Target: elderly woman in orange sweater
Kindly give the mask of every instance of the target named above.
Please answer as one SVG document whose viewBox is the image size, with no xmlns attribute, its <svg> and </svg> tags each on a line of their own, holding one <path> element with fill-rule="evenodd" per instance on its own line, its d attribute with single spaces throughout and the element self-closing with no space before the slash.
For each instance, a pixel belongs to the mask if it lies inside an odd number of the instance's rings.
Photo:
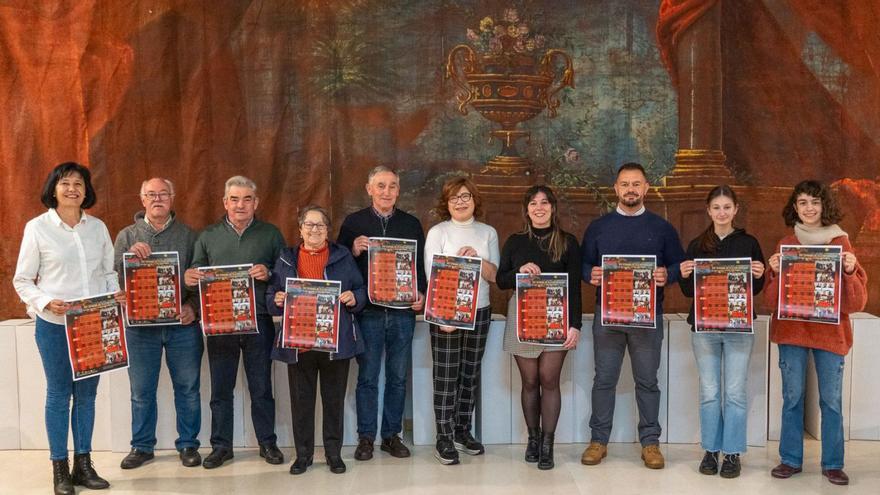
<svg viewBox="0 0 880 495">
<path fill-rule="evenodd" d="M 783 216 L 787 225 L 794 228 L 794 232 L 780 240 L 768 263 L 770 268 L 765 293 L 766 302 L 777 307 L 781 245 L 841 245 L 843 270 L 841 288 L 841 317 L 838 325 L 802 321 L 778 320 L 775 313 L 771 325 L 771 341 L 778 343 L 783 395 L 782 423 L 779 449 L 781 461 L 770 473 L 775 478 L 788 478 L 802 471 L 803 450 L 804 389 L 808 355 L 812 351 L 819 388 L 821 417 L 822 473 L 832 484 L 845 485 L 850 481 L 844 470 L 844 447 L 842 409 L 842 381 L 845 355 L 849 352 L 853 340 L 849 314 L 863 309 L 867 300 L 867 274 L 858 262 L 847 235 L 837 224 L 842 216 L 832 191 L 824 184 L 808 179 L 796 185 L 783 211 Z"/>
</svg>

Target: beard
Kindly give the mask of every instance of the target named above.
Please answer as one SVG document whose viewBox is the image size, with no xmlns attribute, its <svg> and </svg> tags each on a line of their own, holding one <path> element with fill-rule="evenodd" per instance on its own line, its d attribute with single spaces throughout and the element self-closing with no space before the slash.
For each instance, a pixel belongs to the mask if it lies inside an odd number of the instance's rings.
<svg viewBox="0 0 880 495">
<path fill-rule="evenodd" d="M 622 204 L 628 207 L 632 207 L 639 206 L 642 202 L 642 198 L 640 197 L 634 197 L 636 198 L 629 197 L 625 197 L 620 200 Z"/>
</svg>

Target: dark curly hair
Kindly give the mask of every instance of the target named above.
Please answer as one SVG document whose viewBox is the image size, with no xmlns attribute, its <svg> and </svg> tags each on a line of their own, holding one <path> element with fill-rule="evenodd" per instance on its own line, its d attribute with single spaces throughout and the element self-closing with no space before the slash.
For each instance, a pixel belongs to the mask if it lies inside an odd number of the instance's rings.
<svg viewBox="0 0 880 495">
<path fill-rule="evenodd" d="M 782 215 L 787 226 L 792 227 L 801 220 L 800 219 L 795 208 L 798 197 L 803 194 L 820 199 L 822 204 L 821 220 L 822 226 L 827 226 L 838 223 L 843 217 L 835 195 L 831 189 L 826 185 L 816 180 L 804 180 L 795 186 L 782 213 Z"/>
<path fill-rule="evenodd" d="M 451 216 L 449 209 L 449 200 L 452 196 L 456 195 L 463 186 L 471 193 L 474 206 L 474 218 L 478 218 L 482 216 L 483 212 L 482 207 L 482 197 L 477 188 L 470 178 L 463 176 L 458 176 L 450 179 L 443 185 L 440 196 L 433 210 L 434 214 L 443 221 L 450 220 Z"/>
</svg>

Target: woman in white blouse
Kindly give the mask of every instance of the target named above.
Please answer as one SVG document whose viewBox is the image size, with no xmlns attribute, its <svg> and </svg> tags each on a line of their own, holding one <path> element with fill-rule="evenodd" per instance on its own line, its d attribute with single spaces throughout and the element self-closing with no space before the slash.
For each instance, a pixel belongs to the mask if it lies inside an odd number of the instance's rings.
<svg viewBox="0 0 880 495">
<path fill-rule="evenodd" d="M 489 282 L 494 282 L 500 256 L 497 235 L 495 228 L 475 220 L 482 212 L 482 198 L 472 181 L 464 177 L 456 177 L 445 182 L 434 212 L 443 221 L 430 229 L 426 237 L 424 253 L 426 272 L 430 272 L 433 255 L 438 254 L 481 258 L 481 276 L 477 288 L 477 312 L 474 330 L 465 330 L 444 326 L 430 325 L 430 332 L 433 360 L 434 405 L 437 435 L 435 458 L 443 464 L 458 464 L 458 451 L 471 455 L 478 455 L 484 453 L 484 447 L 470 432 L 481 362 L 486 344 L 490 320 Z"/>
<path fill-rule="evenodd" d="M 47 383 L 45 419 L 53 468 L 53 481 L 56 494 L 74 494 L 74 484 L 93 489 L 107 488 L 110 484 L 96 473 L 90 459 L 91 441 L 94 423 L 98 376 L 73 382 L 63 317 L 69 305 L 64 301 L 120 290 L 113 262 L 113 244 L 104 222 L 84 212 L 95 204 L 96 198 L 88 169 L 80 164 L 68 162 L 57 165 L 47 177 L 40 200 L 49 210 L 26 223 L 13 283 L 16 290 L 36 324 L 35 338 L 40 354 Z M 74 444 L 74 466 L 71 473 L 68 462 L 67 434 L 69 427 L 72 431 Z"/>
</svg>

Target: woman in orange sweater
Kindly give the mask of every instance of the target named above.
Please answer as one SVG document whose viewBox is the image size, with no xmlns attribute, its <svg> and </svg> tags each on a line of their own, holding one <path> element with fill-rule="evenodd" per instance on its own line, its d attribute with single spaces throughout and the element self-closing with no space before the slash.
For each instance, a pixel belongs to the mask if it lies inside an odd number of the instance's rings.
<svg viewBox="0 0 880 495">
<path fill-rule="evenodd" d="M 844 471 L 844 448 L 842 406 L 842 382 L 845 356 L 852 346 L 852 332 L 849 314 L 863 309 L 867 300 L 867 274 L 858 262 L 847 235 L 837 224 L 842 216 L 832 191 L 824 184 L 807 179 L 796 185 L 782 213 L 787 225 L 794 228 L 794 232 L 779 241 L 774 255 L 768 260 L 769 270 L 765 293 L 766 302 L 776 308 L 778 296 L 781 245 L 841 245 L 843 270 L 840 290 L 841 317 L 838 325 L 802 321 L 778 320 L 775 313 L 771 325 L 771 341 L 778 344 L 783 396 L 781 435 L 779 448 L 781 463 L 770 472 L 774 478 L 788 478 L 802 471 L 803 447 L 804 391 L 808 354 L 812 351 L 819 387 L 821 416 L 822 472 L 832 484 L 847 485 L 849 480 Z"/>
</svg>

